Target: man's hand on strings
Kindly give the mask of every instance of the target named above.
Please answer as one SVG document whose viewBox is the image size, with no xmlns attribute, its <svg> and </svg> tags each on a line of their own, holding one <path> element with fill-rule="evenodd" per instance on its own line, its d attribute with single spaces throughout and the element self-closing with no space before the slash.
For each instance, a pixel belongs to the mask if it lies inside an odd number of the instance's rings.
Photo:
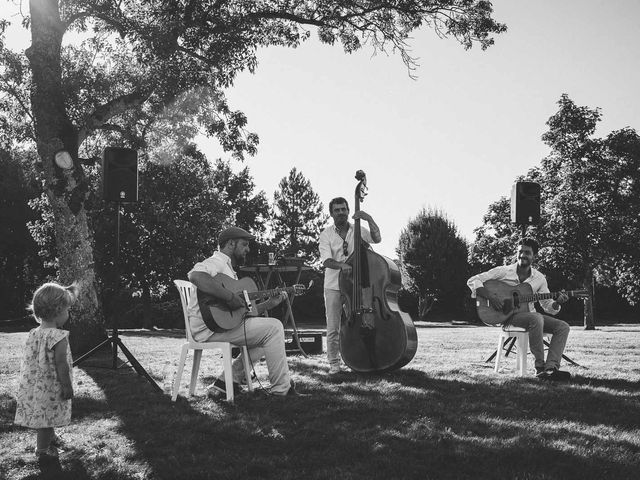
<svg viewBox="0 0 640 480">
<path fill-rule="evenodd" d="M 240 308 L 244 308 L 246 307 L 246 303 L 243 297 L 238 293 L 233 293 L 233 295 L 227 302 L 227 304 L 231 310 L 236 310 Z"/>
</svg>

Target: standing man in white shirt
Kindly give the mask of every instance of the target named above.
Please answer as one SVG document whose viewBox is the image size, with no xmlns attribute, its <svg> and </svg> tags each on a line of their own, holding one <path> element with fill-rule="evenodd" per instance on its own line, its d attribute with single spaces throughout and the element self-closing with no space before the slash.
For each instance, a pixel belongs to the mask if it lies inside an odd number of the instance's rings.
<svg viewBox="0 0 640 480">
<path fill-rule="evenodd" d="M 535 360 L 536 376 L 541 379 L 560 381 L 569 380 L 571 376 L 569 372 L 559 370 L 560 363 L 566 344 L 570 329 L 567 323 L 559 319 L 536 312 L 533 301 L 528 304 L 528 311 L 517 313 L 510 318 L 503 327 L 510 326 L 521 327 L 528 331 L 530 348 Z M 534 239 L 524 238 L 518 244 L 516 263 L 509 265 L 496 267 L 486 272 L 481 273 L 470 278 L 467 283 L 472 292 L 472 298 L 479 296 L 488 300 L 494 309 L 502 312 L 503 302 L 495 293 L 489 292 L 484 286 L 484 282 L 491 280 L 498 280 L 508 285 L 514 286 L 524 283 L 529 283 L 534 293 L 549 293 L 546 277 L 532 266 L 539 249 L 538 243 Z M 540 303 L 545 312 L 555 315 L 559 313 L 562 304 L 568 300 L 568 296 L 562 292 L 556 300 L 549 299 L 541 300 Z M 546 362 L 544 356 L 544 349 L 543 336 L 544 332 L 552 334 Z"/>
<path fill-rule="evenodd" d="M 338 374 L 341 370 L 341 360 L 339 347 L 342 304 L 339 282 L 340 272 L 350 273 L 352 267 L 345 261 L 354 251 L 354 228 L 349 221 L 349 206 L 347 200 L 339 196 L 331 200 L 329 204 L 329 211 L 334 223 L 323 231 L 319 238 L 320 261 L 325 268 L 324 287 L 324 294 L 327 328 L 327 356 L 330 367 L 329 374 Z M 361 237 L 363 241 L 370 243 L 378 243 L 382 240 L 379 228 L 369 213 L 360 210 L 353 215 L 353 219 L 360 219 L 368 222 L 369 229 L 361 226 Z"/>
<path fill-rule="evenodd" d="M 195 290 L 189 299 L 188 310 L 189 323 L 193 337 L 197 342 L 218 341 L 230 342 L 235 345 L 246 345 L 252 363 L 265 356 L 271 386 L 270 393 L 277 396 L 298 395 L 291 380 L 286 357 L 283 324 L 276 318 L 257 316 L 247 317 L 235 328 L 218 332 L 211 331 L 203 321 Z M 237 227 L 229 227 L 220 233 L 218 239 L 219 249 L 210 257 L 196 264 L 188 274 L 189 280 L 200 290 L 215 297 L 227 305 L 232 312 L 247 305 L 239 293 L 227 289 L 214 279 L 217 274 L 222 273 L 236 280 L 238 279 L 235 268 L 239 264 L 243 263 L 249 250 L 249 241 L 255 238 L 249 232 Z M 238 356 L 232 365 L 235 394 L 241 392 L 240 383 L 245 378 L 242 357 Z M 274 307 L 281 302 L 287 294 L 283 292 L 279 297 L 272 298 L 258 305 L 258 314 Z M 225 394 L 225 383 L 221 376 L 211 387 Z"/>
</svg>

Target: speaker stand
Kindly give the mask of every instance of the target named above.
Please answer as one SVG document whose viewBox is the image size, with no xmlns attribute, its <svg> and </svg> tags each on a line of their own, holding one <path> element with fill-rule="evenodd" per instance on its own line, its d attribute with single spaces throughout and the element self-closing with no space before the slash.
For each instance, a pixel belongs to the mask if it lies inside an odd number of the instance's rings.
<svg viewBox="0 0 640 480">
<path fill-rule="evenodd" d="M 161 393 L 163 392 L 161 388 L 141 365 L 130 351 L 126 347 L 121 340 L 119 336 L 116 316 L 114 317 L 112 335 L 73 362 L 74 367 L 91 356 L 107 345 L 111 345 L 112 351 L 112 369 L 117 370 L 117 356 L 119 347 L 132 366 L 138 374 L 146 378 L 155 390 Z M 117 201 L 117 218 L 116 241 L 115 269 L 117 274 L 116 281 L 116 291 L 119 291 L 120 281 L 120 264 L 119 260 L 120 244 L 120 230 L 121 202 Z"/>
<path fill-rule="evenodd" d="M 512 337 L 504 340 L 502 347 L 504 349 L 506 349 L 505 358 L 510 354 L 514 346 L 516 341 L 516 337 Z M 563 354 L 562 357 L 564 360 L 570 363 L 575 366 L 581 367 L 582 366 L 567 356 Z M 499 350 L 495 350 L 485 361 L 485 363 L 491 362 L 496 356 Z M 543 339 L 543 343 L 547 348 L 551 345 L 547 341 Z"/>
</svg>

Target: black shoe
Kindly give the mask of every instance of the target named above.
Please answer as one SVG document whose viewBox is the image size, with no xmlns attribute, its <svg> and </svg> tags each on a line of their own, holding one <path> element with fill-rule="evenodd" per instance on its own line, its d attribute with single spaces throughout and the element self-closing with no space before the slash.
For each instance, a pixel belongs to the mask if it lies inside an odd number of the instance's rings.
<svg viewBox="0 0 640 480">
<path fill-rule="evenodd" d="M 281 395 L 279 396 L 286 397 L 301 397 L 310 396 L 310 394 L 302 393 L 298 392 L 295 387 L 294 381 L 292 379 L 290 382 L 290 387 L 286 394 L 285 395 Z"/>
<path fill-rule="evenodd" d="M 561 371 L 556 368 L 545 370 L 545 371 L 541 378 L 552 381 L 569 381 L 571 377 L 570 373 L 565 371 Z"/>
<path fill-rule="evenodd" d="M 536 373 L 536 377 L 539 377 L 544 374 L 545 370 L 544 371 L 544 367 L 535 367 Z"/>
<path fill-rule="evenodd" d="M 48 448 L 41 450 L 36 449 L 35 455 L 38 460 L 45 461 L 50 461 L 54 459 L 58 459 L 59 455 L 57 447 L 50 445 Z"/>
<path fill-rule="evenodd" d="M 213 391 L 217 392 L 221 394 L 226 395 L 226 386 L 225 381 L 221 379 L 217 379 L 209 389 L 209 394 Z M 233 391 L 235 397 L 243 393 L 239 383 L 237 382 L 233 382 Z"/>
</svg>

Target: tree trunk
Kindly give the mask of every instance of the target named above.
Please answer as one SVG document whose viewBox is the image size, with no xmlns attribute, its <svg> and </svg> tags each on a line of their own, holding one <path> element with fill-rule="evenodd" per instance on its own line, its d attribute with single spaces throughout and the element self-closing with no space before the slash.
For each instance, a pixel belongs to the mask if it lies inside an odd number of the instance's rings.
<svg viewBox="0 0 640 480">
<path fill-rule="evenodd" d="M 78 140 L 77 131 L 71 123 L 65 110 L 61 70 L 61 44 L 64 31 L 57 0 L 30 0 L 32 45 L 26 51 L 32 71 L 31 104 L 34 118 L 37 148 L 42 164 L 44 179 L 44 190 L 48 197 L 54 217 L 56 245 L 58 253 L 59 282 L 66 285 L 76 281 L 80 289 L 79 298 L 72 310 L 72 318 L 68 323 L 71 348 L 75 354 L 82 353 L 94 346 L 106 336 L 103 317 L 98 303 L 92 244 L 92 235 L 89 230 L 84 203 L 88 189 L 87 180 L 78 159 Z M 54 154 L 63 148 L 72 155 L 74 164 L 72 168 L 63 170 L 54 164 Z"/>
<path fill-rule="evenodd" d="M 585 273 L 583 288 L 590 292 L 589 296 L 585 299 L 584 304 L 584 324 L 585 330 L 595 330 L 595 321 L 593 309 L 593 296 L 595 292 L 593 290 L 593 271 L 590 267 Z"/>
</svg>

